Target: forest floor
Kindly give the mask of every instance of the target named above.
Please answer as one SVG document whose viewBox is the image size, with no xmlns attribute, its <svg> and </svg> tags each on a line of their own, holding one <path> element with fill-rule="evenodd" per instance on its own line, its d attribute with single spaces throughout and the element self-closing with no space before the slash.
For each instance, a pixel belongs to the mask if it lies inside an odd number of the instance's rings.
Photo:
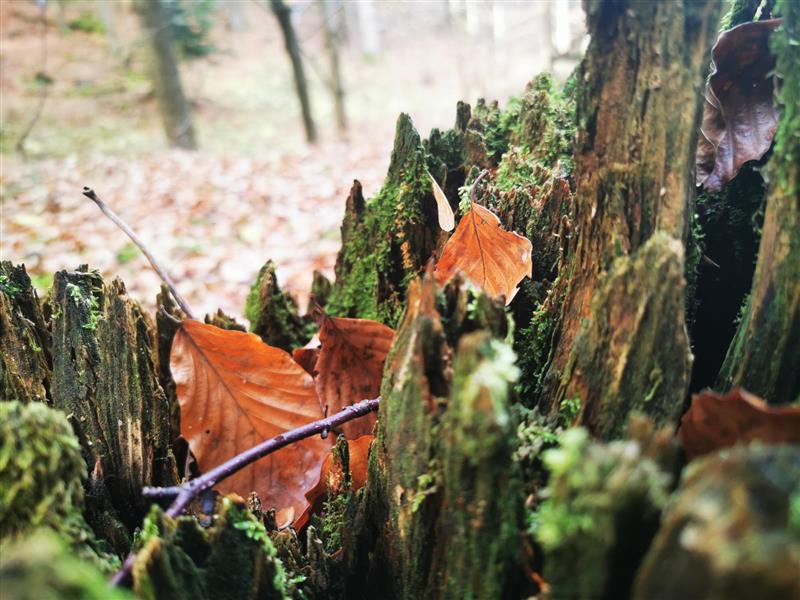
<svg viewBox="0 0 800 600">
<path fill-rule="evenodd" d="M 309 7 L 297 19 L 322 140 L 316 146 L 305 145 L 287 61 L 273 16 L 256 3 L 246 5 L 243 30 L 232 32 L 218 13 L 211 37 L 217 50 L 207 57 L 184 62 L 181 67 L 187 94 L 191 101 L 201 150 L 193 153 L 165 150 L 155 103 L 149 92 L 141 34 L 134 14 L 114 7 L 116 54 L 107 33 L 60 29 L 55 9 L 50 11 L 44 40 L 35 3 L 11 0 L 0 5 L 0 43 L 2 133 L 0 137 L 1 259 L 25 263 L 40 290 L 47 288 L 54 272 L 87 263 L 108 277 L 121 276 L 132 295 L 151 308 L 160 282 L 133 245 L 80 193 L 84 184 L 94 188 L 140 235 L 166 265 L 197 314 L 221 309 L 241 317 L 246 291 L 267 258 L 276 261 L 280 283 L 304 300 L 315 268 L 332 275 L 345 199 L 353 179 L 360 179 L 368 196 L 377 192 L 388 167 L 396 115 L 408 111 L 424 136 L 432 126 L 448 128 L 454 120 L 456 100 L 486 96 L 503 100 L 522 91 L 527 80 L 551 64 L 541 40 L 548 28 L 540 7 L 507 16 L 508 33 L 498 43 L 485 31 L 471 38 L 464 32 L 437 33 L 436 14 L 397 14 L 394 22 L 384 15 L 381 53 L 368 59 L 351 43 L 342 54 L 350 128 L 346 139 L 339 139 L 333 126 L 331 102 L 320 77 L 325 65 L 319 19 Z M 52 80 L 43 112 L 26 143 L 27 158 L 15 153 L 14 144 L 35 112 L 40 91 L 38 71 Z M 78 1 L 67 3 L 61 25 L 83 18 L 93 5 Z M 47 45 L 46 63 L 42 62 L 42 41 Z"/>
</svg>

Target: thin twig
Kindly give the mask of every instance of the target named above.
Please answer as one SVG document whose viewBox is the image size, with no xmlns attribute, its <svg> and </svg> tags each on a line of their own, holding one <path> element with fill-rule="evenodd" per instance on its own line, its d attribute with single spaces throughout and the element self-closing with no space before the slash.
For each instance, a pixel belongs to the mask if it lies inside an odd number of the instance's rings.
<svg viewBox="0 0 800 600">
<path fill-rule="evenodd" d="M 165 514 L 173 518 L 179 516 L 197 495 L 213 487 L 223 480 L 259 459 L 293 443 L 330 430 L 347 422 L 378 410 L 380 398 L 362 401 L 347 407 L 333 415 L 289 431 L 265 441 L 245 451 L 197 478 L 183 485 L 161 488 L 147 487 L 143 488 L 143 495 L 148 498 L 175 498 Z M 117 586 L 126 582 L 130 575 L 136 556 L 132 551 L 127 557 L 121 568 L 111 579 L 111 584 Z"/>
<path fill-rule="evenodd" d="M 194 319 L 193 313 L 185 299 L 179 293 L 173 281 L 165 270 L 157 261 L 147 248 L 144 243 L 122 219 L 109 207 L 100 199 L 92 188 L 88 187 L 83 187 L 83 194 L 94 202 L 106 216 L 124 232 L 140 250 L 144 255 L 152 267 L 167 286 L 180 308 L 190 319 Z"/>
</svg>

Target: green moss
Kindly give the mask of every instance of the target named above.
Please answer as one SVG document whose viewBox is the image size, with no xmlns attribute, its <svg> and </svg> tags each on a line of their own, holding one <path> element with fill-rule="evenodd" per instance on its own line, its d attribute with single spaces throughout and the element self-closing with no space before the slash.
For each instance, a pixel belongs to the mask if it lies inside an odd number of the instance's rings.
<svg viewBox="0 0 800 600">
<path fill-rule="evenodd" d="M 9 296 L 13 297 L 19 294 L 23 291 L 23 288 L 15 283 L 6 275 L 2 274 L 0 277 L 0 289 Z"/>
<path fill-rule="evenodd" d="M 629 555 L 630 549 L 642 546 L 642 555 L 656 529 L 661 511 L 667 500 L 670 478 L 653 459 L 644 456 L 640 445 L 632 440 L 600 444 L 591 442 L 585 429 L 573 428 L 560 435 L 558 448 L 545 451 L 543 459 L 550 475 L 548 484 L 542 495 L 545 499 L 529 515 L 530 531 L 545 550 L 544 576 L 552 585 L 551 598 L 588 599 L 624 597 L 628 594 L 613 595 L 630 586 L 637 562 L 636 553 Z M 620 579 L 613 580 L 612 572 Z M 624 574 L 614 570 L 623 569 Z"/>
<path fill-rule="evenodd" d="M 151 511 L 149 533 L 142 536 L 142 550 L 138 553 L 134 569 L 134 589 L 141 598 L 163 599 L 172 598 L 212 599 L 289 598 L 290 591 L 282 562 L 277 557 L 277 551 L 263 524 L 244 507 L 225 497 L 220 504 L 220 512 L 211 528 L 204 532 L 193 518 L 187 517 L 172 520 L 156 507 Z"/>
<path fill-rule="evenodd" d="M 331 314 L 374 319 L 392 326 L 397 324 L 404 308 L 406 290 L 432 252 L 435 244 L 434 233 L 439 231 L 423 213 L 423 203 L 433 200 L 428 175 L 428 155 L 408 115 L 401 115 L 398 119 L 392 158 L 386 181 L 379 192 L 365 203 L 358 214 L 345 216 L 353 219 L 352 230 L 343 241 L 343 246 L 337 263 L 337 279 L 333 288 L 328 309 Z"/>
<path fill-rule="evenodd" d="M 542 303 L 537 306 L 528 325 L 519 329 L 515 338 L 514 347 L 519 357 L 519 364 L 521 371 L 521 376 L 517 387 L 519 396 L 526 405 L 531 406 L 540 388 L 549 365 L 552 343 L 552 337 L 555 331 L 556 321 L 549 307 Z"/>
<path fill-rule="evenodd" d="M 23 405 L 15 402 L 0 402 L 0 538 L 25 536 L 33 529 L 44 526 L 53 530 L 70 543 L 75 554 L 107 572 L 113 570 L 118 564 L 116 557 L 107 554 L 104 544 L 96 540 L 83 518 L 84 494 L 82 479 L 86 477 L 86 468 L 77 438 L 63 413 L 37 402 Z"/>
<path fill-rule="evenodd" d="M 558 418 L 558 424 L 562 427 L 568 427 L 575 423 L 581 409 L 581 400 L 579 396 L 576 396 L 572 398 L 565 398 L 559 403 Z"/>
<path fill-rule="evenodd" d="M 82 328 L 88 331 L 92 331 L 96 330 L 98 323 L 102 319 L 102 315 L 97 294 L 91 292 L 84 295 L 82 288 L 73 283 L 67 283 L 66 290 L 68 295 L 77 307 L 83 307 L 86 311 L 88 315 L 87 322 L 82 325 Z"/>
<path fill-rule="evenodd" d="M 777 12 L 783 17 L 783 24 L 771 37 L 770 45 L 777 58 L 775 72 L 782 80 L 779 96 L 783 111 L 775 138 L 774 158 L 770 171 L 770 177 L 776 179 L 776 183 L 783 191 L 786 197 L 796 197 L 800 184 L 800 177 L 798 173 L 800 162 L 800 107 L 797 100 L 800 96 L 800 60 L 798 50 L 800 43 L 800 4 L 792 0 L 778 0 Z"/>
<path fill-rule="evenodd" d="M 127 590 L 110 587 L 106 577 L 100 570 L 76 557 L 72 547 L 52 531 L 39 529 L 26 537 L 8 545 L 4 543 L 0 557 L 0 589 L 4 598 L 19 600 L 132 600 L 133 596 Z"/>
<path fill-rule="evenodd" d="M 0 536 L 4 537 L 40 525 L 60 526 L 62 520 L 81 512 L 83 501 L 83 490 L 81 479 L 86 476 L 86 468 L 80 452 L 80 447 L 70 425 L 62 413 L 39 403 L 24 405 L 17 402 L 1 402 L 0 408 Z"/>
<path fill-rule="evenodd" d="M 270 259 L 260 270 L 256 281 L 252 286 L 247 298 L 244 313 L 250 324 L 250 330 L 258 335 L 268 344 L 288 351 L 304 345 L 313 335 L 315 328 L 313 323 L 304 321 L 299 317 L 296 301 L 287 293 L 282 291 L 278 285 L 275 265 Z"/>
</svg>

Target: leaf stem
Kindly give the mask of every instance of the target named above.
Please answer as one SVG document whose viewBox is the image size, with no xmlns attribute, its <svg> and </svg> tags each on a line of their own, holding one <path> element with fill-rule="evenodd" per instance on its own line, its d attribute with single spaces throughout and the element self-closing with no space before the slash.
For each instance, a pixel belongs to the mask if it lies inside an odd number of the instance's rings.
<svg viewBox="0 0 800 600">
<path fill-rule="evenodd" d="M 92 188 L 84 186 L 83 191 L 83 195 L 92 200 L 108 218 L 124 232 L 140 250 L 161 279 L 165 283 L 181 309 L 189 319 L 195 319 L 188 304 L 178 291 L 173 281 L 166 271 L 149 251 L 144 243 L 122 219 L 107 205 L 100 199 Z"/>
<path fill-rule="evenodd" d="M 269 439 L 247 450 L 183 485 L 167 487 L 143 487 L 143 495 L 148 498 L 175 498 L 165 514 L 173 518 L 179 516 L 198 494 L 210 489 L 221 481 L 257 460 L 293 443 L 330 430 L 340 425 L 378 410 L 381 398 L 362 401 L 347 407 L 334 415 L 312 422 Z M 130 552 L 119 571 L 112 577 L 111 584 L 116 587 L 126 582 L 130 576 L 136 556 L 135 552 Z"/>
</svg>

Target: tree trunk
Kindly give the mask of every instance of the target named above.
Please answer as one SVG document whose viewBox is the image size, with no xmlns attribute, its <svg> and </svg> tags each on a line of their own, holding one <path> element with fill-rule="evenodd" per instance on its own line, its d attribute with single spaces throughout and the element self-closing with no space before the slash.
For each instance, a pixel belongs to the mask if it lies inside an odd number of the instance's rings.
<svg viewBox="0 0 800 600">
<path fill-rule="evenodd" d="M 270 0 L 272 10 L 279 23 L 284 39 L 285 48 L 291 61 L 296 92 L 300 103 L 305 133 L 308 143 L 315 143 L 317 139 L 316 127 L 313 119 L 306 77 L 304 71 L 301 51 L 291 19 L 291 9 L 285 5 L 282 0 Z"/>
<path fill-rule="evenodd" d="M 190 106 L 185 96 L 178 69 L 177 62 L 167 10 L 162 0 L 141 0 L 138 7 L 145 36 L 150 47 L 151 73 L 154 89 L 167 138 L 171 146 L 189 150 L 197 149 Z"/>
<path fill-rule="evenodd" d="M 768 172 L 769 187 L 756 269 L 745 312 L 721 370 L 717 386 L 720 390 L 740 385 L 776 405 L 800 401 L 800 268 L 800 140 L 797 133 L 800 122 L 797 100 L 800 89 L 800 62 L 794 40 L 800 36 L 800 7 L 794 2 L 782 2 L 784 24 L 782 29 L 774 34 L 777 53 L 776 73 L 783 79 L 780 95 L 783 111 Z"/>
<path fill-rule="evenodd" d="M 554 414 L 564 400 L 581 398 L 580 422 L 605 438 L 621 434 L 628 411 L 637 408 L 664 422 L 673 421 L 680 412 L 689 382 L 691 358 L 685 327 L 682 274 L 690 211 L 693 205 L 693 168 L 702 84 L 718 14 L 718 2 L 615 3 L 587 2 L 589 31 L 593 38 L 579 72 L 583 83 L 577 101 L 578 138 L 575 159 L 576 205 L 572 254 L 557 343 L 541 405 Z M 672 276 L 638 279 L 636 269 L 648 270 L 658 263 Z M 631 304 L 619 312 L 608 300 L 624 295 Z M 657 231 L 663 234 L 659 241 L 647 242 Z M 622 411 L 617 399 L 632 403 Z M 653 336 L 672 331 L 664 338 Z"/>
<path fill-rule="evenodd" d="M 330 0 L 320 0 L 319 5 L 321 9 L 325 39 L 325 46 L 329 62 L 329 86 L 334 104 L 337 128 L 340 137 L 345 136 L 347 129 L 347 122 L 344 98 L 344 89 L 340 71 L 339 58 L 339 49 L 341 34 L 341 16 Z"/>
</svg>

